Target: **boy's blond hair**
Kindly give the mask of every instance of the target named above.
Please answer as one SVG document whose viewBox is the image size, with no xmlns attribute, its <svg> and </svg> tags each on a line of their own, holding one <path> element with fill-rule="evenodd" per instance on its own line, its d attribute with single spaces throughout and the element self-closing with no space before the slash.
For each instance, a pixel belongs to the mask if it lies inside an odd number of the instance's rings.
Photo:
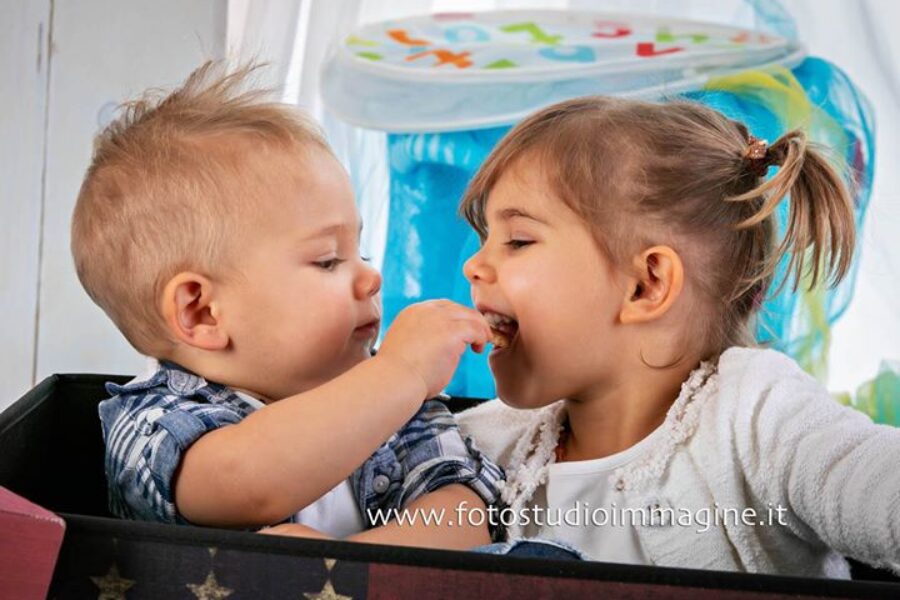
<svg viewBox="0 0 900 600">
<path fill-rule="evenodd" d="M 91 298 L 101 307 L 138 351 L 159 357 L 173 343 L 166 331 L 158 303 L 165 284 L 180 271 L 193 270 L 210 276 L 226 274 L 230 263 L 240 221 L 251 213 L 247 209 L 259 200 L 252 191 L 265 181 L 254 180 L 254 167 L 312 147 L 330 151 L 319 128 L 292 107 L 264 100 L 267 90 L 244 90 L 246 82 L 259 65 L 246 65 L 229 73 L 221 62 L 209 61 L 192 73 L 181 87 L 168 95 L 152 92 L 123 106 L 124 114 L 97 135 L 92 162 L 85 176 L 73 214 L 71 246 L 78 277 Z"/>
</svg>

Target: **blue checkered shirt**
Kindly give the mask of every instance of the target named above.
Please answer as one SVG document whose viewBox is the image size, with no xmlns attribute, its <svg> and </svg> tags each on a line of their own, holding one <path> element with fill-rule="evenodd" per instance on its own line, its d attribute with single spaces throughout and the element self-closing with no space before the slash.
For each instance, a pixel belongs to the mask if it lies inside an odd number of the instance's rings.
<svg viewBox="0 0 900 600">
<path fill-rule="evenodd" d="M 122 385 L 107 383 L 106 388 L 112 397 L 99 403 L 99 411 L 106 448 L 105 463 L 111 513 L 124 518 L 174 523 L 188 523 L 178 512 L 174 501 L 173 478 L 185 450 L 202 435 L 219 427 L 237 423 L 254 411 L 254 407 L 226 386 L 210 382 L 172 363 L 162 362 L 151 376 Z M 379 510 L 400 509 L 424 494 L 453 483 L 460 483 L 472 488 L 488 505 L 497 504 L 503 471 L 474 447 L 470 439 L 463 439 L 452 415 L 441 401 L 427 400 L 410 421 L 372 454 L 350 477 L 353 492 L 367 528 L 375 526 L 369 516 Z"/>
</svg>

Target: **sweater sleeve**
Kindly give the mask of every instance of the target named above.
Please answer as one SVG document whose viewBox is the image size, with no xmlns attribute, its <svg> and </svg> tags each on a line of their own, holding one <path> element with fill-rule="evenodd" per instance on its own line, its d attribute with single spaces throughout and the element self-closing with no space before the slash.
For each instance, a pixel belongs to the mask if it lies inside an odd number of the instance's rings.
<svg viewBox="0 0 900 600">
<path fill-rule="evenodd" d="M 508 465 L 513 447 L 534 417 L 534 411 L 510 408 L 499 399 L 493 399 L 458 413 L 456 419 L 463 436 L 471 439 L 486 456 L 504 468 Z"/>
<path fill-rule="evenodd" d="M 843 555 L 900 573 L 900 462 L 900 429 L 874 423 L 861 412 L 838 404 L 818 382 L 807 374 L 791 359 L 774 351 L 754 352 L 741 373 L 731 379 L 723 378 L 721 393 L 735 398 L 733 423 L 736 454 L 752 490 L 760 499 L 784 506 L 795 522 L 791 524 L 796 534 L 813 542 L 817 539 Z"/>
</svg>

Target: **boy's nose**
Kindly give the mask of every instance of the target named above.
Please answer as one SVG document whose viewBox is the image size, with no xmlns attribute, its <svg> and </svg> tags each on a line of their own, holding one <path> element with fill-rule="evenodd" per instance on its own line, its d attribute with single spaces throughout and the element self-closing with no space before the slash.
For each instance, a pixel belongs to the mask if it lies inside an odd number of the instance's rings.
<svg viewBox="0 0 900 600">
<path fill-rule="evenodd" d="M 485 259 L 484 252 L 484 248 L 482 248 L 467 260 L 463 266 L 463 273 L 467 280 L 472 284 L 477 282 L 490 283 L 495 279 L 495 272 L 493 268 Z"/>
<path fill-rule="evenodd" d="M 357 278 L 356 285 L 356 293 L 357 297 L 362 298 L 372 297 L 380 291 L 382 283 L 382 275 L 375 269 L 367 264 L 364 265 L 362 274 Z"/>
</svg>

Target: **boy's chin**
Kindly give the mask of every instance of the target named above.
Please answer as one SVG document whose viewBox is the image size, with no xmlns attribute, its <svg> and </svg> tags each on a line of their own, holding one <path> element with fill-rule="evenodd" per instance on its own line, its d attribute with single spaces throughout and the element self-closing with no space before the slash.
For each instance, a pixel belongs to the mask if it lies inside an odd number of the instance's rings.
<svg viewBox="0 0 900 600">
<path fill-rule="evenodd" d="M 348 356 L 341 372 L 344 372 L 373 357 L 375 352 L 371 346 L 361 346 Z"/>
</svg>

